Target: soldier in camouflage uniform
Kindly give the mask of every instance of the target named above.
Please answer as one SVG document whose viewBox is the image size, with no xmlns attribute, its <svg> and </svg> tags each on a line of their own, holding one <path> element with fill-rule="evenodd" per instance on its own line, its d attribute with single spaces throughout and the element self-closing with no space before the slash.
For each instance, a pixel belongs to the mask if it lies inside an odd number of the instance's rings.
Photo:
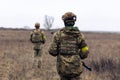
<svg viewBox="0 0 120 80">
<path fill-rule="evenodd" d="M 76 16 L 75 14 L 71 12 L 69 12 L 65 13 L 62 17 L 62 19 L 64 22 L 65 27 L 54 34 L 52 43 L 51 44 L 49 50 L 50 55 L 55 56 L 57 56 L 57 70 L 60 77 L 60 80 L 81 80 L 81 77 L 80 76 L 83 70 L 82 69 L 82 60 L 86 58 L 87 58 L 89 52 L 88 47 L 85 41 L 84 35 L 81 33 L 77 27 L 74 27 L 75 22 L 76 20 Z"/>
<path fill-rule="evenodd" d="M 34 62 L 33 67 L 40 68 L 41 68 L 42 56 L 42 46 L 45 42 L 45 36 L 43 32 L 44 31 L 42 31 L 38 28 L 40 28 L 40 23 L 35 23 L 35 27 L 36 29 L 32 31 L 30 36 L 30 40 L 34 45 Z"/>
</svg>

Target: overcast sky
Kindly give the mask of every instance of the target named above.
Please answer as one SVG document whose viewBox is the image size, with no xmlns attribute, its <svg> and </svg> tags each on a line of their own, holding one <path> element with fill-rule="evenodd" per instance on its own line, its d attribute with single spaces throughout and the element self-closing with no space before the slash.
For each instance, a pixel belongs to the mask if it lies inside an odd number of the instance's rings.
<svg viewBox="0 0 120 80">
<path fill-rule="evenodd" d="M 66 12 L 70 11 L 76 14 L 77 16 L 77 20 L 75 26 L 78 26 L 80 30 L 86 31 L 120 31 L 120 0 L 0 0 L 0 27 L 11 27 L 18 28 L 26 26 L 30 26 L 30 28 L 34 28 L 34 24 L 35 22 L 39 22 L 41 23 L 41 27 L 44 28 L 43 23 L 44 25 L 44 16 L 47 15 L 52 16 L 54 17 L 54 21 L 53 28 L 59 28 L 64 27 L 64 25 L 61 19 L 61 16 Z"/>
</svg>

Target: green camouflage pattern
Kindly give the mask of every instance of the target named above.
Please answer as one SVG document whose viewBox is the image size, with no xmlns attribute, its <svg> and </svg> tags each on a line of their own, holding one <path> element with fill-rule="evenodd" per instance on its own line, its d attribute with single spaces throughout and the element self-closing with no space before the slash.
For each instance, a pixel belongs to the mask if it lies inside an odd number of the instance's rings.
<svg viewBox="0 0 120 80">
<path fill-rule="evenodd" d="M 33 67 L 36 68 L 41 68 L 42 58 L 42 50 L 38 49 L 39 50 L 34 50 L 34 60 Z"/>
<path fill-rule="evenodd" d="M 34 50 L 42 49 L 42 43 L 34 43 L 34 48 L 33 46 Z"/>
<path fill-rule="evenodd" d="M 82 65 L 81 60 L 79 55 L 59 55 L 57 58 L 57 69 L 58 73 L 62 76 L 71 78 L 74 77 L 79 76 L 82 72 Z"/>
<path fill-rule="evenodd" d="M 62 48 L 61 46 L 62 49 L 60 49 L 61 52 L 59 53 L 64 52 L 66 54 L 72 52 L 76 54 L 76 51 L 78 51 L 78 48 L 76 48 L 77 46 L 75 44 L 79 43 L 77 44 L 81 43 L 82 40 L 84 40 L 84 35 L 81 33 L 80 32 L 77 27 L 72 27 L 74 28 L 68 27 L 69 28 L 65 27 L 67 28 L 62 29 L 54 34 L 53 37 L 53 39 L 51 45 L 49 49 L 49 53 L 51 53 L 51 55 L 57 55 L 58 54 L 57 51 L 57 44 L 60 43 L 61 43 Z M 75 50 L 70 50 L 73 49 Z M 69 47 L 66 47 L 67 46 Z"/>
<path fill-rule="evenodd" d="M 43 31 L 40 30 L 40 29 L 36 29 L 32 31 L 30 37 L 30 39 L 34 46 L 33 45 L 34 53 L 34 60 L 33 67 L 36 68 L 41 68 L 42 58 L 42 52 L 43 54 L 42 50 L 43 46 L 42 43 L 43 45 L 42 41 L 45 40 L 45 36 L 43 32 Z M 37 37 L 34 36 L 38 35 L 37 36 Z"/>
<path fill-rule="evenodd" d="M 31 41 L 36 43 L 40 43 L 40 41 L 43 41 L 43 35 L 44 37 L 43 31 L 40 30 L 40 29 L 36 29 L 32 31 L 31 34 Z"/>
<path fill-rule="evenodd" d="M 74 28 L 68 27 L 66 27 L 62 29 L 55 33 L 53 37 L 53 40 L 49 49 L 49 53 L 54 56 L 57 56 L 57 70 L 60 76 L 65 77 L 66 77 L 70 78 L 80 76 L 80 75 L 82 72 L 82 64 L 80 56 L 80 54 L 83 54 L 80 51 L 82 47 L 81 46 L 85 45 L 86 47 L 85 38 L 84 40 L 84 35 L 79 31 L 77 27 L 72 27 Z M 61 79 L 62 80 L 67 80 L 69 79 Z M 57 49 L 58 47 L 59 44 L 59 49 Z M 77 80 L 79 79 L 74 79 L 73 80 Z M 72 79 L 70 79 L 68 80 L 72 80 Z M 83 42 L 85 43 L 80 43 Z"/>
<path fill-rule="evenodd" d="M 78 37 L 82 35 L 78 33 L 80 32 L 78 30 L 73 28 L 71 30 L 71 27 L 66 28 L 68 29 L 64 29 L 60 31 L 60 54 L 64 54 L 67 55 L 65 54 L 69 55 L 73 54 L 71 55 L 76 54 L 77 54 L 78 50 L 78 46 L 77 45 L 78 41 Z M 72 50 L 71 51 L 71 49 L 72 49 Z"/>
<path fill-rule="evenodd" d="M 43 31 L 40 30 L 40 29 L 36 29 L 32 31 L 30 36 L 30 40 L 34 45 L 34 50 L 39 49 L 43 48 L 42 47 L 42 43 L 43 45 L 42 41 L 45 41 L 45 36 L 43 32 Z"/>
</svg>

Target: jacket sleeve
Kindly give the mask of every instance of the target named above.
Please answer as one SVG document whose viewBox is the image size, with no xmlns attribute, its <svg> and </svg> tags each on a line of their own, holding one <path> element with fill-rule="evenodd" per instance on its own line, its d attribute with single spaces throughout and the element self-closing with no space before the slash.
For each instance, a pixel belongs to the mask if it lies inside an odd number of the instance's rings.
<svg viewBox="0 0 120 80">
<path fill-rule="evenodd" d="M 58 33 L 55 33 L 53 36 L 53 38 L 49 48 L 49 54 L 53 56 L 57 56 L 58 54 L 58 52 L 57 49 L 58 51 L 57 47 L 58 35 Z"/>
<path fill-rule="evenodd" d="M 46 41 L 46 37 L 43 31 L 42 32 L 42 41 L 41 41 L 44 45 Z"/>
<path fill-rule="evenodd" d="M 80 51 L 79 50 L 79 54 L 81 58 L 82 59 L 88 58 L 87 57 L 89 53 L 89 49 L 88 46 L 85 41 L 84 35 L 82 33 L 82 35 L 79 39 L 78 47 Z"/>
<path fill-rule="evenodd" d="M 30 33 L 30 42 L 34 43 L 33 42 L 32 39 L 33 31 Z"/>
</svg>

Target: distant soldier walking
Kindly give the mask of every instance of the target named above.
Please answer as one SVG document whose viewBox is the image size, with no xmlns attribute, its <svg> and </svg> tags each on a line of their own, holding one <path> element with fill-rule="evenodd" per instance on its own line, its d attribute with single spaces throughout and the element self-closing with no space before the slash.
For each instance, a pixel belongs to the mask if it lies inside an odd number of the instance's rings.
<svg viewBox="0 0 120 80">
<path fill-rule="evenodd" d="M 30 40 L 34 45 L 34 62 L 33 66 L 39 68 L 41 68 L 42 56 L 42 46 L 45 42 L 45 36 L 43 32 L 43 31 L 40 30 L 40 23 L 35 23 L 35 30 L 32 31 L 30 36 Z"/>
<path fill-rule="evenodd" d="M 53 40 L 49 49 L 49 51 L 50 55 L 55 56 L 57 56 L 57 70 L 60 77 L 60 80 L 82 80 L 80 76 L 83 70 L 82 69 L 82 60 L 86 58 L 87 58 L 89 52 L 88 47 L 85 41 L 84 35 L 81 33 L 77 27 L 74 27 L 75 22 L 76 20 L 76 16 L 75 14 L 71 12 L 69 12 L 65 13 L 62 17 L 62 19 L 64 23 L 65 27 L 54 34 L 53 39 Z"/>
</svg>

